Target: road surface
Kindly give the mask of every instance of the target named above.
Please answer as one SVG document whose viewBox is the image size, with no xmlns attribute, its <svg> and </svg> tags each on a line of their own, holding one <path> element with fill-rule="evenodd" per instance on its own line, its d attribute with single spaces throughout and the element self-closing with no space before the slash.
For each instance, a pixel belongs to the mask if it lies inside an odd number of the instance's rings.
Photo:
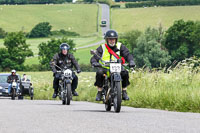
<svg viewBox="0 0 200 133">
<path fill-rule="evenodd" d="M 72 101 L 70 105 L 61 105 L 61 101 L 37 100 L 20 100 L 0 99 L 0 133 L 66 133 L 200 133 L 200 127 L 199 125 L 200 121 L 200 114 L 196 113 L 188 113 L 172 112 L 150 109 L 135 108 L 127 107 L 123 106 L 120 113 L 114 113 L 112 108 L 112 112 L 106 112 L 103 104 L 92 103 L 86 102 L 78 102 Z"/>
</svg>

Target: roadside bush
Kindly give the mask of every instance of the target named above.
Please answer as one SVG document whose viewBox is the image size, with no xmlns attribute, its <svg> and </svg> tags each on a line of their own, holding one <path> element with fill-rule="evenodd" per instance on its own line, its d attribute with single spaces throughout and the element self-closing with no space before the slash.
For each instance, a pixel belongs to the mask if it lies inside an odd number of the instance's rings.
<svg viewBox="0 0 200 133">
<path fill-rule="evenodd" d="M 169 64 L 171 63 L 170 60 L 171 57 L 168 55 L 168 51 L 165 50 L 161 43 L 164 36 L 163 35 L 163 31 L 161 30 L 156 29 L 148 27 L 145 31 L 145 33 L 140 36 L 137 41 L 136 47 L 133 51 L 135 59 L 136 65 L 139 67 L 144 67 L 144 66 L 150 69 L 155 68 L 164 67 Z"/>
<path fill-rule="evenodd" d="M 116 5 L 112 5 L 109 7 L 114 8 L 120 8 L 120 5 L 114 4 Z"/>
<path fill-rule="evenodd" d="M 86 72 L 94 72 L 96 70 L 90 65 L 92 64 L 80 64 L 81 71 Z"/>
<path fill-rule="evenodd" d="M 108 5 L 110 6 L 115 3 L 111 0 L 98 0 L 99 3 L 103 3 Z"/>
<path fill-rule="evenodd" d="M 0 29 L 0 38 L 4 38 L 5 37 L 7 33 L 1 28 Z"/>
<path fill-rule="evenodd" d="M 52 36 L 79 36 L 81 35 L 75 32 L 69 31 L 67 31 L 63 29 L 62 29 L 58 31 L 53 31 L 51 32 Z"/>
<path fill-rule="evenodd" d="M 50 22 L 42 22 L 38 24 L 31 30 L 31 31 L 29 35 L 30 38 L 45 37 L 49 37 L 47 36 L 51 35 L 51 30 L 52 26 L 48 23 Z"/>
<path fill-rule="evenodd" d="M 83 1 L 89 3 L 87 2 L 91 3 L 95 1 L 94 0 L 85 0 Z"/>
</svg>

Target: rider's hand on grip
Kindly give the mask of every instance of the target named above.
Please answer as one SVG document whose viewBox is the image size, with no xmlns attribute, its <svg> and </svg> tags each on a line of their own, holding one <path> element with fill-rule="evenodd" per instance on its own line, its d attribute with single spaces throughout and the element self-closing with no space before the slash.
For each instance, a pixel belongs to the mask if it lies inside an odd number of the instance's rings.
<svg viewBox="0 0 200 133">
<path fill-rule="evenodd" d="M 79 69 L 78 68 L 77 73 L 81 73 L 81 70 Z"/>
<path fill-rule="evenodd" d="M 133 60 L 132 59 L 129 63 L 129 67 L 132 68 L 134 68 L 136 66 Z"/>
<path fill-rule="evenodd" d="M 92 65 L 92 66 L 97 67 L 101 67 L 102 65 L 101 64 L 97 62 L 93 62 Z"/>
</svg>

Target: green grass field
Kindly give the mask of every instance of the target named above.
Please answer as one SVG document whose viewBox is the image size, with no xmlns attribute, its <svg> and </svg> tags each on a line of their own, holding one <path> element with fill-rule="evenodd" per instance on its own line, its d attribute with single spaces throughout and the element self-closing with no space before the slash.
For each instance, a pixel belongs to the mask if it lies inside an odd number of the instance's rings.
<svg viewBox="0 0 200 133">
<path fill-rule="evenodd" d="M 166 29 L 170 27 L 173 23 L 176 20 L 183 19 L 187 21 L 188 20 L 200 20 L 200 6 L 178 6 L 176 7 L 158 7 L 142 8 L 122 9 L 112 9 L 112 14 L 111 18 L 112 22 L 112 28 L 116 30 L 121 33 L 136 29 L 141 30 L 139 31 L 144 31 L 146 27 L 150 26 L 154 27 L 158 27 L 160 23 Z"/>
<path fill-rule="evenodd" d="M 130 77 L 130 81 L 131 83 L 127 91 L 131 101 L 124 102 L 121 104 L 133 107 L 142 108 L 154 108 L 158 109 L 178 111 L 185 112 L 200 112 L 200 90 L 199 88 L 200 84 L 199 80 L 200 76 L 200 73 L 193 72 L 188 68 L 181 68 L 173 70 L 169 73 L 165 73 L 162 71 L 148 72 L 141 70 L 136 71 L 136 73 L 129 73 Z M 52 99 L 51 97 L 53 93 L 52 84 L 53 81 L 52 72 L 27 72 L 25 73 L 32 76 L 33 83 L 35 90 L 35 99 Z M 78 74 L 79 80 L 79 84 L 77 90 L 79 97 L 73 97 L 73 100 L 95 102 L 95 98 L 97 91 L 96 87 L 93 85 L 95 80 L 95 72 L 83 72 L 80 74 Z M 19 72 L 19 74 L 23 74 L 23 72 Z"/>
<path fill-rule="evenodd" d="M 95 48 L 99 47 L 99 45 L 91 47 L 88 48 L 80 49 L 78 49 L 74 54 L 74 56 L 77 58 L 79 58 L 79 62 L 78 60 L 79 64 L 90 64 L 90 60 L 91 56 L 90 51 L 92 49 L 97 49 Z"/>
<path fill-rule="evenodd" d="M 53 26 L 53 30 L 66 29 L 64 30 L 74 31 L 82 35 L 88 35 L 96 33 L 97 19 L 97 5 L 93 4 L 64 4 L 56 5 L 58 4 L 54 5 L 10 5 L 8 6 L 0 5 L 0 27 L 4 29 L 5 31 L 10 32 L 24 30 L 22 31 L 28 32 L 37 24 L 40 22 L 49 22 Z"/>
</svg>

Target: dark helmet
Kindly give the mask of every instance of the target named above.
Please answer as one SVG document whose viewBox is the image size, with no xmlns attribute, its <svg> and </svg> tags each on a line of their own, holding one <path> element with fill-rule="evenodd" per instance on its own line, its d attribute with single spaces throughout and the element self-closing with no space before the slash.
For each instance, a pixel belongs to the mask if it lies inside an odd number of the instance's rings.
<svg viewBox="0 0 200 133">
<path fill-rule="evenodd" d="M 60 50 L 69 50 L 70 48 L 70 46 L 66 43 L 62 43 L 60 46 Z"/>
<path fill-rule="evenodd" d="M 108 38 L 116 38 L 116 43 L 118 39 L 118 33 L 114 30 L 108 30 L 105 34 L 104 39 L 107 41 Z"/>
</svg>

